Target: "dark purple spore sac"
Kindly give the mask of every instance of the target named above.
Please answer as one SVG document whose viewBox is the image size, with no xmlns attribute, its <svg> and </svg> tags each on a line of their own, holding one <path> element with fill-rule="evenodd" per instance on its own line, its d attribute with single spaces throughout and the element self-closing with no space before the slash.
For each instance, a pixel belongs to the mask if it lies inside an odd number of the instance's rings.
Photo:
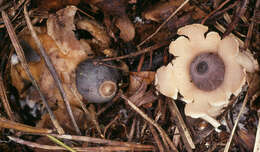
<svg viewBox="0 0 260 152">
<path fill-rule="evenodd" d="M 193 59 L 190 65 L 190 73 L 191 81 L 195 86 L 201 90 L 206 91 L 212 91 L 216 89 L 223 83 L 225 74 L 225 66 L 223 61 L 218 55 L 218 54 L 210 52 L 208 52 L 200 54 Z"/>
</svg>

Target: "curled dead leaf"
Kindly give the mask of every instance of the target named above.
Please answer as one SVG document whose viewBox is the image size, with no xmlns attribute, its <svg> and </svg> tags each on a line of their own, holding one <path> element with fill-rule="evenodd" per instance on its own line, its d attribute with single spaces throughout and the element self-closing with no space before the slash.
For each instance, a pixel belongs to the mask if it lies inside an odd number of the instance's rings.
<svg viewBox="0 0 260 152">
<path fill-rule="evenodd" d="M 157 3 L 152 6 L 147 8 L 142 15 L 145 19 L 150 20 L 157 22 L 161 22 L 163 21 L 175 11 L 183 2 L 182 0 L 168 0 L 170 1 L 163 2 L 161 1 Z M 206 17 L 206 13 L 199 9 L 199 8 L 189 4 L 187 4 L 187 5 L 183 7 L 184 12 L 192 14 L 192 18 L 195 20 L 203 18 L 205 15 Z M 175 20 L 178 21 L 178 19 Z"/>
<path fill-rule="evenodd" d="M 249 132 L 243 129 L 239 129 L 241 130 L 238 130 L 238 135 L 241 139 L 244 147 L 248 148 L 249 151 L 253 151 L 254 146 L 255 136 L 252 132 Z"/>
<path fill-rule="evenodd" d="M 122 16 L 124 17 L 121 17 L 117 19 L 115 24 L 120 30 L 120 37 L 126 42 L 128 42 L 134 39 L 135 35 L 135 28 L 134 26 L 127 16 Z"/>
<path fill-rule="evenodd" d="M 102 10 L 106 19 L 110 17 L 108 16 L 112 16 L 116 26 L 120 31 L 120 38 L 124 40 L 126 42 L 133 40 L 135 36 L 135 28 L 134 26 L 128 17 L 126 11 L 127 1 L 123 0 L 87 0 L 84 2 L 90 3 L 96 6 Z M 113 28 L 109 27 L 107 28 L 111 29 Z M 113 25 L 111 24 L 110 24 L 111 26 Z M 109 20 L 111 19 L 107 19 Z"/>
<path fill-rule="evenodd" d="M 151 71 L 145 71 L 141 72 L 132 72 L 129 74 L 137 77 L 139 77 L 145 81 L 148 85 L 152 83 L 153 81 L 154 83 L 155 76 L 155 72 Z"/>
<path fill-rule="evenodd" d="M 250 107 L 255 110 L 256 110 L 256 111 L 260 109 L 260 107 L 259 100 L 258 100 L 260 96 L 260 78 L 259 74 L 255 73 L 247 73 L 248 77 L 247 76 L 248 90 L 248 94 L 250 101 Z"/>
<path fill-rule="evenodd" d="M 158 98 L 154 95 L 152 90 L 147 90 L 148 85 L 152 83 L 154 80 L 155 72 L 152 72 L 146 71 L 144 72 L 131 72 L 130 75 L 130 82 L 127 95 L 128 93 L 129 98 L 135 105 L 140 106 L 142 105 L 151 103 L 157 99 Z"/>
<path fill-rule="evenodd" d="M 142 15 L 143 15 L 145 19 L 150 20 L 157 22 L 161 22 L 166 19 L 169 15 L 177 9 L 180 4 L 179 3 L 175 1 L 172 1 L 162 2 L 161 1 L 152 6 L 147 8 Z"/>
<path fill-rule="evenodd" d="M 67 7 L 58 11 L 57 11 L 55 15 L 50 15 L 47 22 L 47 27 L 48 35 L 53 38 L 56 43 L 63 54 L 68 54 L 69 51 L 79 51 L 84 50 L 80 44 L 79 40 L 76 39 L 74 32 L 76 29 L 74 23 L 74 17 L 77 10 L 78 9 L 74 6 L 67 6 Z"/>
<path fill-rule="evenodd" d="M 57 10 L 62 8 L 68 5 L 78 5 L 80 2 L 80 0 L 37 0 L 37 2 L 36 2 L 39 8 L 45 10 Z"/>
<path fill-rule="evenodd" d="M 83 19 L 78 21 L 77 22 L 76 24 L 77 28 L 88 31 L 94 38 L 95 40 L 92 41 L 97 41 L 98 44 L 103 48 L 108 48 L 110 44 L 110 38 L 107 33 L 104 27 L 97 23 L 96 21 L 87 19 Z"/>
</svg>

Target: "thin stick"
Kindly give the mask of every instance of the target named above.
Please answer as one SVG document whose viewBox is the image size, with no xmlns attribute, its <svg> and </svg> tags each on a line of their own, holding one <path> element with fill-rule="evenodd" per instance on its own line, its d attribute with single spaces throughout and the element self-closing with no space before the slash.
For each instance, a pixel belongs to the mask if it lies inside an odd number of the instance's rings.
<svg viewBox="0 0 260 152">
<path fill-rule="evenodd" d="M 117 151 L 152 151 L 155 149 L 147 148 L 136 148 L 120 146 L 100 146 L 96 147 L 73 147 L 74 150 L 78 151 L 87 152 L 95 152 L 100 151 L 104 152 Z M 41 149 L 57 151 L 58 150 L 66 150 L 65 148 L 58 146 L 56 146 L 44 145 L 33 142 L 28 141 L 18 138 L 12 136 L 8 136 L 9 139 L 17 143 L 28 146 L 34 148 L 39 148 Z"/>
<path fill-rule="evenodd" d="M 84 11 L 79 8 L 77 8 L 79 12 L 80 12 L 90 18 L 94 20 L 95 18 Z"/>
<path fill-rule="evenodd" d="M 121 98 L 123 98 L 126 102 L 127 100 L 128 106 L 129 104 L 131 108 L 132 108 L 139 114 L 147 121 L 157 129 L 163 139 L 164 137 L 165 139 L 172 149 L 173 151 L 178 152 L 177 148 L 175 146 L 172 142 L 171 140 L 163 129 L 152 119 L 148 117 L 145 113 L 132 103 L 133 102 L 129 100 L 125 95 L 121 94 Z"/>
<path fill-rule="evenodd" d="M 153 136 L 156 143 L 160 152 L 164 152 L 164 149 L 159 137 L 159 136 L 154 127 L 150 124 L 149 123 L 149 127 Z"/>
<path fill-rule="evenodd" d="M 211 19 L 215 18 L 215 20 L 218 16 L 222 15 L 229 10 L 235 7 L 236 6 L 238 6 L 236 5 L 240 2 L 239 1 L 235 1 L 234 3 L 221 10 L 218 11 L 210 17 Z"/>
<path fill-rule="evenodd" d="M 119 60 L 127 58 L 129 58 L 141 55 L 142 54 L 155 50 L 169 44 L 169 42 L 165 42 L 157 44 L 156 44 L 152 46 L 139 51 L 135 52 L 125 55 L 117 57 L 105 58 L 98 61 L 108 61 L 115 60 Z"/>
<path fill-rule="evenodd" d="M 255 142 L 254 151 L 252 152 L 260 152 L 260 110 L 258 113 L 258 118 L 259 118 L 258 122 L 258 126 L 256 136 L 255 140 L 256 138 Z"/>
<path fill-rule="evenodd" d="M 27 133 L 43 134 L 52 133 L 52 130 L 39 128 L 26 125 L 12 121 L 8 120 L 5 119 L 0 117 L 0 128 L 5 128 L 12 129 L 20 131 Z"/>
<path fill-rule="evenodd" d="M 8 101 L 8 99 L 6 93 L 6 92 L 3 81 L 2 76 L 0 76 L 0 96 L 4 106 L 4 108 L 9 118 L 13 121 L 15 121 L 15 117 Z"/>
<path fill-rule="evenodd" d="M 64 135 L 52 134 L 50 135 L 58 138 L 60 138 L 65 139 L 78 141 L 82 141 L 91 143 L 102 144 L 106 144 L 112 146 L 123 146 L 133 148 L 137 148 L 152 149 L 155 147 L 151 145 L 146 145 L 138 144 L 130 142 L 123 142 L 111 140 L 98 138 L 84 136 L 68 135 Z"/>
<path fill-rule="evenodd" d="M 234 135 L 235 131 L 239 121 L 240 117 L 241 116 L 243 112 L 245 107 L 248 100 L 248 94 L 246 94 L 246 95 L 243 102 L 242 107 L 241 106 L 240 111 L 234 125 L 230 136 L 228 142 L 227 142 L 225 147 L 224 152 L 228 152 L 229 149 Z"/>
<path fill-rule="evenodd" d="M 67 98 L 67 96 L 63 87 L 60 79 L 57 75 L 57 73 L 54 66 L 53 65 L 49 57 L 46 53 L 46 52 L 39 39 L 31 23 L 31 21 L 29 17 L 26 5 L 24 7 L 24 13 L 27 25 L 36 44 L 39 49 L 42 56 L 45 62 L 44 62 L 56 83 L 55 83 L 58 88 L 61 95 L 65 103 L 66 107 L 67 110 L 74 127 L 77 133 L 78 134 L 80 135 L 81 133 L 74 117 L 71 109 L 70 104 Z"/>
<path fill-rule="evenodd" d="M 133 138 L 135 132 L 136 126 L 136 120 L 137 122 L 136 117 L 134 117 L 132 122 L 130 131 L 127 137 L 128 138 L 128 142 L 131 142 Z"/>
<path fill-rule="evenodd" d="M 231 0 L 227 0 L 225 1 L 220 5 L 213 11 L 208 14 L 201 22 L 201 24 L 204 24 L 207 19 L 219 10 Z"/>
<path fill-rule="evenodd" d="M 145 54 L 144 54 L 140 57 L 137 69 L 137 72 L 140 72 L 142 68 L 144 62 L 145 56 Z"/>
<path fill-rule="evenodd" d="M 39 87 L 36 81 L 33 77 L 30 71 L 26 60 L 25 59 L 24 53 L 22 48 L 15 33 L 10 21 L 7 15 L 3 10 L 2 12 L 2 17 L 9 35 L 16 52 L 18 57 L 21 62 L 21 64 L 27 75 L 30 79 L 33 85 L 36 89 L 40 96 L 49 114 L 53 124 L 58 132 L 60 134 L 64 134 L 64 130 L 63 130 L 55 117 L 55 116 L 49 106 L 42 92 L 41 92 Z"/>
<path fill-rule="evenodd" d="M 227 29 L 223 35 L 223 37 L 227 36 L 228 35 L 234 30 L 236 26 L 239 21 L 240 17 L 243 16 L 247 9 L 248 0 L 244 0 L 240 2 L 242 3 L 240 9 L 239 7 L 238 12 L 233 15 L 233 19 L 231 23 L 229 25 Z"/>
<path fill-rule="evenodd" d="M 194 144 L 190 134 L 188 128 L 187 128 L 185 123 L 177 106 L 174 100 L 172 99 L 168 99 L 171 101 L 168 101 L 170 111 L 175 118 L 176 116 L 178 121 L 177 124 L 178 128 L 181 134 L 181 136 L 183 140 L 187 150 L 189 151 L 193 151 L 190 149 L 195 149 L 195 144 Z"/>
<path fill-rule="evenodd" d="M 244 45 L 244 50 L 247 50 L 248 47 L 252 36 L 252 32 L 254 27 L 255 22 L 253 21 L 251 21 L 251 23 L 248 29 L 247 37 L 246 37 Z M 260 0 L 257 0 L 255 5 L 253 17 L 251 18 L 255 19 L 258 9 L 259 11 Z"/>
<path fill-rule="evenodd" d="M 143 45 L 143 44 L 149 40 L 158 33 L 161 29 L 173 16 L 177 14 L 177 12 L 183 8 L 189 1 L 190 0 L 185 0 L 171 15 L 158 27 L 156 31 L 152 34 L 139 44 L 137 45 L 137 49 L 138 48 Z"/>
</svg>

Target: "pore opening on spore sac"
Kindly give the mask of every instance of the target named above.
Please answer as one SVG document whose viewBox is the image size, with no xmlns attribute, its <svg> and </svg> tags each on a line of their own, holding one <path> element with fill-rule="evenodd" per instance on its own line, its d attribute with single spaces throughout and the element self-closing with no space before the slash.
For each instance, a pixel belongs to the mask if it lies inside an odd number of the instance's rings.
<svg viewBox="0 0 260 152">
<path fill-rule="evenodd" d="M 201 90 L 206 91 L 212 91 L 216 89 L 221 85 L 224 80 L 225 72 L 225 66 L 223 61 L 218 55 L 218 54 L 210 52 L 206 52 L 198 55 L 193 59 L 190 65 L 190 70 L 189 68 L 190 76 L 191 80 L 194 85 Z"/>
<path fill-rule="evenodd" d="M 102 83 L 99 89 L 99 93 L 104 97 L 109 97 L 113 96 L 116 92 L 117 91 L 117 87 L 116 83 L 115 83 L 111 81 L 106 81 Z"/>
<path fill-rule="evenodd" d="M 196 72 L 197 70 L 198 74 L 203 74 L 208 71 L 208 65 L 205 61 L 201 61 L 203 62 L 198 63 L 196 67 Z"/>
</svg>

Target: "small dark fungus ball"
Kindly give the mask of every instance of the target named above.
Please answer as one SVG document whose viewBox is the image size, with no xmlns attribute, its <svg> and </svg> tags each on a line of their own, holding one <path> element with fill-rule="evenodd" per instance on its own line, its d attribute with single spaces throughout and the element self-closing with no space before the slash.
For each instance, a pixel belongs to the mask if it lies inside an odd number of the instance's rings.
<svg viewBox="0 0 260 152">
<path fill-rule="evenodd" d="M 120 73 L 118 69 L 116 69 L 111 67 L 116 65 L 115 64 L 114 62 L 104 62 L 107 64 L 102 64 L 94 63 L 93 61 L 89 60 L 85 60 L 78 65 L 76 69 L 76 85 L 79 92 L 83 97 L 85 99 L 90 103 L 98 103 L 109 102 L 114 97 L 118 90 L 118 83 L 120 79 Z M 112 66 L 108 66 L 108 65 L 112 65 Z"/>
</svg>

